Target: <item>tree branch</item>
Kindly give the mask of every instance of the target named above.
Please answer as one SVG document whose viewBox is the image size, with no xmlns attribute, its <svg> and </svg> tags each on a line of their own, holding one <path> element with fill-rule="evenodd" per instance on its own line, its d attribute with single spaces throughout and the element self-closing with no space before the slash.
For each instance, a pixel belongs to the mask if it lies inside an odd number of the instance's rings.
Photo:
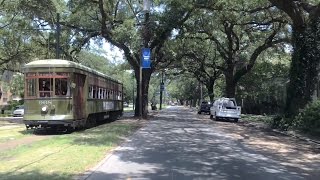
<svg viewBox="0 0 320 180">
<path fill-rule="evenodd" d="M 277 44 L 285 42 L 288 42 L 288 39 L 286 38 L 275 40 L 274 39 L 279 30 L 281 26 L 280 24 L 278 28 L 278 29 L 273 31 L 265 41 L 262 45 L 258 46 L 254 51 L 251 56 L 249 62 L 246 66 L 243 67 L 235 73 L 234 80 L 235 83 L 239 81 L 241 77 L 251 70 L 253 67 L 258 57 L 262 52 L 271 47 Z"/>
<path fill-rule="evenodd" d="M 303 13 L 301 8 L 297 3 L 297 1 L 293 0 L 269 0 L 269 2 L 270 2 L 274 5 L 279 9 L 283 11 L 291 18 L 293 22 L 297 29 L 298 28 L 303 28 L 304 26 L 305 21 Z"/>
</svg>

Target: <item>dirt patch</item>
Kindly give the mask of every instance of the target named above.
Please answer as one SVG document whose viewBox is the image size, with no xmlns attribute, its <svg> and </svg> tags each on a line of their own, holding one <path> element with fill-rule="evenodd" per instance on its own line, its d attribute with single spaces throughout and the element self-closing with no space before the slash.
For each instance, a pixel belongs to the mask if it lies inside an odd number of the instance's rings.
<svg viewBox="0 0 320 180">
<path fill-rule="evenodd" d="M 121 123 L 136 124 L 138 126 L 143 126 L 149 122 L 149 118 L 150 119 L 154 118 L 154 115 L 152 114 L 150 115 L 148 115 L 148 119 L 140 119 L 139 117 L 129 116 L 124 116 L 114 122 L 115 123 Z"/>
<path fill-rule="evenodd" d="M 272 129 L 268 128 L 258 127 L 249 125 L 243 122 L 237 123 L 226 121 L 215 121 L 210 119 L 206 116 L 197 116 L 204 122 L 212 125 L 217 127 L 224 132 L 227 137 L 234 139 L 246 147 L 252 148 L 270 158 L 276 156 L 276 158 L 282 161 L 286 165 L 296 168 L 304 169 L 306 171 L 310 171 L 309 164 L 320 164 L 320 145 L 313 143 L 300 139 L 295 138 L 287 135 L 272 131 Z"/>
</svg>

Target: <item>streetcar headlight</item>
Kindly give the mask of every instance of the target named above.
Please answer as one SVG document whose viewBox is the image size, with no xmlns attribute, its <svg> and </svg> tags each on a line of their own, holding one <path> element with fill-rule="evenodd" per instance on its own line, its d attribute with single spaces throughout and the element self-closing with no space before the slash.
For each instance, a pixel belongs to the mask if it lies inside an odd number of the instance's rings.
<svg viewBox="0 0 320 180">
<path fill-rule="evenodd" d="M 46 106 L 44 106 L 44 108 L 43 106 L 41 110 L 44 112 L 48 111 L 48 107 Z"/>
</svg>

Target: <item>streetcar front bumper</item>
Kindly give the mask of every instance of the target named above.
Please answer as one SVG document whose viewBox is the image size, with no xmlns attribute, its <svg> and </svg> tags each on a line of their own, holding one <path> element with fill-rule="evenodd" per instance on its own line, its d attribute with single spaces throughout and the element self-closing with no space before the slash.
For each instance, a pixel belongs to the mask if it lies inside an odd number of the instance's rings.
<svg viewBox="0 0 320 180">
<path fill-rule="evenodd" d="M 75 125 L 75 124 L 74 120 L 24 120 L 23 122 L 26 126 L 27 130 L 29 128 L 38 128 L 55 127 L 61 126 L 68 127 L 74 127 Z"/>
</svg>

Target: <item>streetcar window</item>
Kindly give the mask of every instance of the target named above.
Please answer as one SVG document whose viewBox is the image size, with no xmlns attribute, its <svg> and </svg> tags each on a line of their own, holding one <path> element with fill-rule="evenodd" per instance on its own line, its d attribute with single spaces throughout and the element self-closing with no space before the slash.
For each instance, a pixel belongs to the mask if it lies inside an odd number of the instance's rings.
<svg viewBox="0 0 320 180">
<path fill-rule="evenodd" d="M 98 99 L 102 99 L 102 90 L 103 89 L 99 88 Z"/>
<path fill-rule="evenodd" d="M 97 91 L 96 86 L 93 86 L 93 98 L 97 98 Z"/>
<path fill-rule="evenodd" d="M 100 91 L 100 99 L 103 99 L 104 97 L 103 92 L 103 88 L 101 88 Z"/>
<path fill-rule="evenodd" d="M 32 96 L 36 96 L 36 79 L 28 79 L 26 80 L 27 88 L 27 96 L 31 97 Z"/>
<path fill-rule="evenodd" d="M 89 86 L 89 93 L 88 97 L 91 98 L 93 98 L 93 95 L 92 86 Z"/>
<path fill-rule="evenodd" d="M 111 91 L 110 93 L 110 97 L 113 101 L 114 98 L 113 95 L 113 91 Z"/>
<path fill-rule="evenodd" d="M 50 97 L 51 95 L 51 91 L 53 90 L 52 87 L 53 82 L 52 78 L 39 78 L 39 87 L 40 97 Z"/>
<path fill-rule="evenodd" d="M 66 78 L 56 78 L 55 81 L 55 95 L 60 96 L 65 96 L 70 94 L 68 86 L 68 79 Z"/>
<path fill-rule="evenodd" d="M 107 90 L 105 89 L 103 89 L 103 99 L 107 99 Z"/>
<path fill-rule="evenodd" d="M 103 99 L 103 88 L 101 88 L 100 91 L 100 99 Z"/>
</svg>

